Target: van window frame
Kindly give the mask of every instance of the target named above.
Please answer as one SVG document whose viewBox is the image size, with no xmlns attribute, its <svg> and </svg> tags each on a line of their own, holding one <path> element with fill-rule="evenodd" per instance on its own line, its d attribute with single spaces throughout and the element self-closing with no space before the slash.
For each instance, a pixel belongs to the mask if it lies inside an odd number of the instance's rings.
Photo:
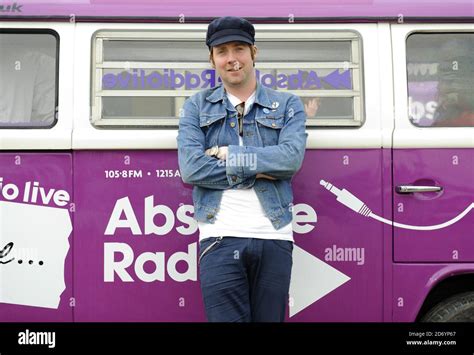
<svg viewBox="0 0 474 355">
<path fill-rule="evenodd" d="M 409 82 L 408 67 L 409 62 L 408 59 L 408 40 L 412 35 L 423 34 L 453 34 L 451 35 L 460 34 L 470 34 L 474 35 L 474 31 L 457 29 L 435 30 L 436 29 L 431 30 L 417 29 L 408 32 L 405 36 L 404 42 L 405 48 L 405 64 L 406 86 L 406 93 L 407 107 L 406 118 L 412 127 L 419 129 L 434 128 L 440 129 L 441 128 L 445 129 L 448 128 L 474 128 L 474 127 L 466 126 L 426 126 L 416 125 L 410 117 L 410 107 L 409 103 L 410 91 L 408 86 Z"/>
<path fill-rule="evenodd" d="M 10 28 L 0 28 L 0 34 L 46 34 L 51 35 L 56 39 L 55 47 L 56 54 L 55 58 L 55 81 L 54 88 L 55 92 L 54 95 L 55 98 L 54 115 L 52 123 L 48 125 L 37 126 L 25 125 L 17 124 L 19 125 L 2 125 L 0 122 L 0 129 L 42 129 L 40 130 L 48 129 L 52 129 L 58 123 L 59 109 L 59 69 L 60 47 L 60 38 L 59 33 L 52 29 L 30 29 L 22 28 L 24 29 Z"/>
<path fill-rule="evenodd" d="M 116 61 L 104 62 L 104 40 L 119 41 L 129 40 L 186 41 L 196 41 L 204 45 L 205 31 L 184 30 L 175 31 L 167 29 L 155 30 L 116 30 L 100 29 L 93 34 L 91 42 L 91 57 L 90 122 L 93 127 L 101 129 L 121 128 L 125 129 L 170 128 L 177 129 L 180 117 L 160 118 L 102 118 L 102 97 L 152 97 L 156 96 L 171 97 L 188 97 L 202 90 L 149 90 L 146 96 L 144 90 L 120 90 L 120 95 L 114 96 L 112 91 L 102 90 L 102 78 L 104 69 L 123 68 L 143 69 L 160 66 L 164 68 L 171 68 L 182 67 L 188 69 L 212 69 L 207 58 L 202 59 L 206 61 L 180 63 L 162 62 L 142 63 L 138 62 Z M 280 90 L 278 91 L 290 92 L 302 97 L 313 97 L 348 98 L 352 99 L 353 118 L 329 119 L 308 118 L 306 122 L 306 128 L 361 128 L 365 120 L 364 101 L 363 44 L 362 37 L 358 31 L 352 29 L 342 30 L 335 30 L 293 29 L 286 27 L 279 30 L 271 29 L 258 29 L 256 43 L 258 48 L 258 42 L 265 42 L 287 40 L 302 42 L 318 41 L 351 41 L 350 62 L 311 62 L 291 63 L 269 62 L 256 62 L 256 69 L 264 70 L 281 69 L 321 68 L 350 69 L 352 90 Z"/>
</svg>

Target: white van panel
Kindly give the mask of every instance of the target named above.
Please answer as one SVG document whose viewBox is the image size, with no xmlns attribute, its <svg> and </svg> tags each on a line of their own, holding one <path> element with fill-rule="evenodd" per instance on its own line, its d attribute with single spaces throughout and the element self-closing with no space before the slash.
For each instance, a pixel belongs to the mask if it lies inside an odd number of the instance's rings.
<svg viewBox="0 0 474 355">
<path fill-rule="evenodd" d="M 3 28 L 14 29 L 51 29 L 57 32 L 59 36 L 59 83 L 58 88 L 59 92 L 58 107 L 58 120 L 55 126 L 49 129 L 45 128 L 37 129 L 2 129 L 0 136 L 0 150 L 36 150 L 47 149 L 62 150 L 71 149 L 72 145 L 71 133 L 72 135 L 74 106 L 73 99 L 73 70 L 74 48 L 74 23 L 34 22 L 2 22 L 0 26 Z"/>
<path fill-rule="evenodd" d="M 410 33 L 417 32 L 451 32 L 474 31 L 474 26 L 471 24 L 394 24 L 392 27 L 392 49 L 395 54 L 393 62 L 394 72 L 395 122 L 396 128 L 394 132 L 394 148 L 474 148 L 474 127 L 431 127 L 427 128 L 417 127 L 410 122 L 408 115 L 408 99 L 406 39 Z"/>
<path fill-rule="evenodd" d="M 92 37 L 97 30 L 124 30 L 128 29 L 139 30 L 177 30 L 190 29 L 196 31 L 202 31 L 203 45 L 207 25 L 169 24 L 121 24 L 99 23 L 77 23 L 76 28 L 75 41 L 76 45 L 74 74 L 75 82 L 74 98 L 75 102 L 73 142 L 73 149 L 175 149 L 177 130 L 153 129 L 99 129 L 92 126 L 90 122 L 90 94 Z M 338 30 L 352 30 L 361 33 L 363 52 L 362 61 L 363 65 L 365 121 L 362 127 L 356 128 L 339 127 L 339 128 L 308 129 L 308 148 L 382 148 L 381 129 L 381 120 L 382 112 L 380 106 L 381 92 L 390 93 L 390 81 L 384 83 L 385 90 L 380 89 L 380 76 L 382 71 L 387 71 L 386 67 L 380 68 L 379 63 L 379 41 L 387 42 L 390 38 L 379 38 L 389 36 L 386 25 L 381 35 L 377 32 L 378 24 L 335 24 L 303 25 L 291 24 L 291 29 Z M 261 25 L 255 25 L 257 34 L 261 30 L 284 30 L 288 25 Z M 384 77 L 389 74 L 383 73 Z"/>
</svg>

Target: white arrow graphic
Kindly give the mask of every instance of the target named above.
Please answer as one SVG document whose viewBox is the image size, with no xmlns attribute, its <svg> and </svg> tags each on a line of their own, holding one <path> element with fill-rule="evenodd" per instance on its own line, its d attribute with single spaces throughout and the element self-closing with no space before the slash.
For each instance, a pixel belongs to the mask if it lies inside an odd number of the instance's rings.
<svg viewBox="0 0 474 355">
<path fill-rule="evenodd" d="M 292 317 L 318 300 L 347 282 L 351 278 L 309 253 L 295 245 L 293 252 L 293 263 L 290 287 L 290 299 L 289 316 Z"/>
</svg>

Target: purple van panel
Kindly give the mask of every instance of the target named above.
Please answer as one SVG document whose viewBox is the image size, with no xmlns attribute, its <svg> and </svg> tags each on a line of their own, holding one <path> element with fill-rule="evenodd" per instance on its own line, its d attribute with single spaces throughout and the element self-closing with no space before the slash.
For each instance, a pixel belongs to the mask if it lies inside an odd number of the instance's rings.
<svg viewBox="0 0 474 355">
<path fill-rule="evenodd" d="M 430 17 L 466 17 L 473 16 L 473 9 L 471 0 L 461 0 L 456 2 L 455 6 L 448 2 L 438 1 L 425 1 L 421 2 L 386 0 L 373 1 L 359 0 L 349 0 L 334 2 L 327 0 L 309 1 L 279 2 L 275 7 L 275 1 L 269 0 L 262 0 L 256 5 L 254 1 L 244 0 L 234 4 L 215 0 L 200 1 L 144 0 L 132 3 L 127 0 L 106 0 L 94 1 L 71 4 L 66 2 L 48 3 L 21 1 L 6 2 L 1 13 L 1 17 L 16 16 L 60 16 L 69 18 L 74 14 L 76 21 L 82 17 L 108 18 L 113 17 L 124 17 L 128 18 L 139 17 L 153 18 L 162 17 L 181 19 L 192 18 L 209 18 L 230 15 L 253 18 L 273 18 L 277 17 L 287 19 L 292 17 L 297 18 L 305 17 L 322 18 L 349 18 L 370 19 L 376 18 L 407 19 L 411 17 L 425 18 Z"/>
<path fill-rule="evenodd" d="M 194 275 L 197 268 L 195 250 L 198 234 L 182 235 L 183 230 L 194 231 L 177 210 L 192 204 L 191 187 L 182 183 L 180 177 L 175 175 L 178 168 L 176 151 L 160 152 L 85 152 L 74 152 L 74 185 L 76 189 L 75 238 L 75 294 L 76 298 L 75 317 L 76 321 L 203 321 L 204 317 L 199 283 L 194 280 L 176 280 L 176 273 Z M 351 189 L 375 210 L 381 210 L 381 150 L 352 150 L 348 151 L 327 150 L 323 151 L 307 151 L 303 168 L 294 179 L 295 210 L 304 217 L 309 209 L 317 213 L 317 222 L 300 222 L 307 230 L 295 235 L 297 246 L 321 261 L 349 277 L 348 281 L 292 317 L 293 321 L 382 321 L 382 245 L 382 224 L 355 213 L 339 203 L 333 195 L 319 184 L 322 179 Z M 121 220 L 136 218 L 135 228 L 120 227 L 105 235 L 117 201 L 132 208 L 120 215 Z M 126 274 L 113 273 L 113 280 L 104 281 L 114 262 L 119 263 L 127 253 L 134 255 L 127 261 Z M 151 252 L 163 255 L 162 264 L 147 261 L 142 268 L 138 259 L 152 256 Z M 169 259 L 188 253 L 190 264 L 183 260 L 169 269 Z M 161 280 L 144 281 L 143 273 L 154 274 L 158 268 Z M 147 231 L 147 222 L 149 230 L 152 223 L 163 228 L 157 235 Z M 364 176 L 363 180 L 354 183 L 355 176 Z M 308 280 L 315 283 L 320 280 Z"/>
<path fill-rule="evenodd" d="M 329 182 L 341 189 L 345 188 L 360 198 L 374 210 L 383 215 L 382 206 L 382 149 L 371 150 L 307 150 L 302 170 L 294 178 L 294 188 L 295 204 L 304 203 L 309 205 L 317 212 L 317 222 L 313 230 L 306 234 L 295 234 L 295 244 L 314 256 L 348 276 L 350 280 L 293 317 L 293 321 L 382 321 L 383 279 L 383 225 L 354 212 L 337 201 L 335 196 L 321 186 L 320 179 Z M 323 281 L 308 278 L 308 288 L 311 281 L 318 282 Z M 363 180 L 355 177 L 364 176 Z"/>
<path fill-rule="evenodd" d="M 0 192 L 0 202 L 6 212 L 11 207 L 22 209 L 33 206 L 39 211 L 57 211 L 58 209 L 52 197 L 47 204 L 42 202 L 52 196 L 52 190 L 66 190 L 72 200 L 72 161 L 71 154 L 63 153 L 1 153 L 0 157 L 0 186 L 6 187 L 10 183 L 9 192 L 13 191 L 13 185 L 17 187 L 21 192 L 15 200 L 7 200 Z M 4 303 L 0 300 L 0 322 L 64 322 L 73 320 L 73 259 L 71 249 L 73 245 L 72 234 L 63 236 L 70 246 L 65 259 L 63 270 L 59 270 L 54 276 L 60 283 L 64 282 L 66 287 L 60 295 L 60 301 L 57 309 L 24 304 L 24 294 L 18 294 L 19 300 L 9 300 L 10 303 Z M 50 291 L 46 283 L 43 288 L 30 289 L 27 285 L 19 285 L 26 280 L 19 278 L 15 287 L 21 287 L 22 292 L 29 293 L 39 300 Z M 13 222 L 0 219 L 0 240 L 15 240 L 16 235 L 6 235 L 7 223 L 33 223 L 25 216 L 27 220 L 21 220 L 21 214 L 19 219 Z M 11 286 L 2 281 L 11 268 L 18 260 L 13 260 L 13 262 L 5 264 L 0 264 L 0 299 L 7 288 Z M 52 219 L 46 222 L 43 230 L 38 230 L 30 238 L 44 238 L 58 225 L 60 221 Z M 32 260 L 32 265 L 25 261 L 21 266 L 30 269 L 32 273 L 35 269 L 41 277 L 48 277 L 48 275 L 41 275 L 41 266 L 37 266 L 36 260 Z M 42 189 L 34 199 L 33 182 L 39 183 L 38 187 Z M 30 182 L 30 193 L 25 193 L 25 185 Z M 69 211 L 69 203 L 60 210 Z M 49 245 L 49 249 L 54 250 L 56 245 Z M 46 258 L 44 266 L 49 262 Z M 5 246 L 0 245 L 0 250 Z"/>
<path fill-rule="evenodd" d="M 176 272 L 185 273 L 193 268 L 192 276 L 196 276 L 197 265 L 196 260 L 197 234 L 183 235 L 178 231 L 191 227 L 177 219 L 177 209 L 184 204 L 191 205 L 191 187 L 182 184 L 180 177 L 165 177 L 169 171 L 174 175 L 178 168 L 176 151 L 152 152 L 84 152 L 75 152 L 75 167 L 74 184 L 76 191 L 76 204 L 75 227 L 77 237 L 75 241 L 75 258 L 77 265 L 75 269 L 75 292 L 77 301 L 75 311 L 75 320 L 83 321 L 205 321 L 200 293 L 199 283 L 193 280 L 181 282 L 174 280 L 170 274 L 170 258 L 180 255 L 175 253 L 188 253 L 188 248 L 193 248 L 191 265 L 182 260 L 175 265 Z M 121 199 L 131 206 L 138 225 L 138 230 L 133 231 L 128 228 L 119 228 L 111 235 L 105 235 L 107 226 L 115 205 Z M 113 281 L 105 282 L 106 267 L 114 262 L 104 255 L 106 248 L 113 251 L 115 261 L 122 260 L 124 254 L 116 250 L 126 250 L 133 253 L 133 264 L 125 270 L 129 275 L 122 280 L 116 273 Z M 150 274 L 157 272 L 162 275 L 162 279 L 151 282 L 143 281 L 137 273 L 137 260 L 146 256 L 153 257 L 152 253 L 157 253 L 163 257 L 157 265 L 150 261 L 144 264 L 141 272 Z M 148 197 L 151 201 L 147 213 L 151 215 L 153 206 L 159 206 L 160 212 L 148 222 L 145 221 L 145 201 Z M 146 231 L 146 223 L 153 223 L 158 226 L 164 226 L 159 236 Z M 142 173 L 142 178 L 123 178 L 122 172 L 133 176 L 133 171 Z M 119 171 L 120 177 L 106 177 L 115 176 L 113 171 Z M 130 213 L 120 219 L 134 217 Z"/>
<path fill-rule="evenodd" d="M 408 184 L 431 179 L 446 189 L 438 196 L 395 195 L 395 203 L 392 207 L 391 149 L 368 150 L 308 150 L 302 168 L 293 180 L 294 192 L 295 239 L 294 268 L 298 266 L 300 256 L 305 258 L 304 287 L 293 289 L 291 297 L 311 300 L 291 313 L 290 321 L 413 321 L 431 287 L 444 278 L 454 274 L 472 270 L 473 264 L 460 264 L 473 259 L 469 235 L 473 212 L 446 229 L 452 232 L 446 236 L 442 231 L 416 231 L 394 228 L 392 240 L 392 226 L 367 216 L 367 207 L 374 214 L 389 221 L 417 225 L 428 225 L 442 223 L 460 213 L 473 195 L 471 186 L 465 183 L 472 180 L 472 154 L 467 150 L 394 150 L 394 184 Z M 67 191 L 75 205 L 72 214 L 74 230 L 68 239 L 71 246 L 64 261 L 64 280 L 66 285 L 57 309 L 3 302 L 1 292 L 9 286 L 0 282 L 0 321 L 205 321 L 197 270 L 198 232 L 193 218 L 191 186 L 183 184 L 178 172 L 176 150 L 164 151 L 82 151 L 71 153 L 1 153 L 0 158 L 0 209 L 12 203 L 58 210 L 52 199 L 42 203 L 52 189 Z M 35 203 L 29 198 L 22 202 L 23 195 L 12 201 L 5 198 L 3 188 L 10 183 L 22 188 L 29 182 L 35 182 L 43 189 Z M 355 211 L 344 205 L 349 195 L 351 205 L 358 199 L 363 206 Z M 458 252 L 458 265 L 452 258 L 454 247 Z M 328 285 L 327 280 L 342 279 L 337 285 Z M 411 262 L 437 262 L 441 264 L 407 264 Z M 5 272 L 7 264 L 0 264 L 0 272 Z M 0 233 L 6 229 L 0 224 Z"/>
<path fill-rule="evenodd" d="M 474 262 L 474 256 L 474 151 L 470 149 L 398 149 L 393 151 L 394 177 L 394 185 L 416 185 L 439 186 L 444 187 L 441 192 L 416 193 L 405 195 L 394 193 L 394 221 L 412 226 L 434 226 L 451 220 L 468 209 L 467 214 L 457 221 L 446 227 L 434 230 L 417 230 L 394 227 L 394 254 L 396 262 Z"/>
</svg>

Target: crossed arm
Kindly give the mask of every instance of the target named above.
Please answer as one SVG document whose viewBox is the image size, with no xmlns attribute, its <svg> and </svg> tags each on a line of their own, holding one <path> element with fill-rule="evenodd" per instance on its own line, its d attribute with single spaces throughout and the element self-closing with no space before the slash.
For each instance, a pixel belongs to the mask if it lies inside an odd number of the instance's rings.
<svg viewBox="0 0 474 355">
<path fill-rule="evenodd" d="M 184 111 L 179 123 L 178 144 L 178 155 L 179 165 L 183 182 L 212 189 L 228 189 L 242 183 L 248 183 L 251 179 L 264 178 L 272 180 L 281 179 L 290 179 L 300 168 L 303 160 L 307 134 L 305 132 L 305 116 L 303 106 L 298 97 L 291 97 L 288 106 L 288 119 L 280 132 L 278 145 L 261 147 L 231 145 L 227 147 L 220 147 L 216 157 L 211 157 L 205 147 L 205 136 L 199 124 L 199 110 L 195 103 L 188 99 L 183 107 Z M 222 163 L 234 154 L 253 154 L 256 159 L 256 167 Z"/>
</svg>

